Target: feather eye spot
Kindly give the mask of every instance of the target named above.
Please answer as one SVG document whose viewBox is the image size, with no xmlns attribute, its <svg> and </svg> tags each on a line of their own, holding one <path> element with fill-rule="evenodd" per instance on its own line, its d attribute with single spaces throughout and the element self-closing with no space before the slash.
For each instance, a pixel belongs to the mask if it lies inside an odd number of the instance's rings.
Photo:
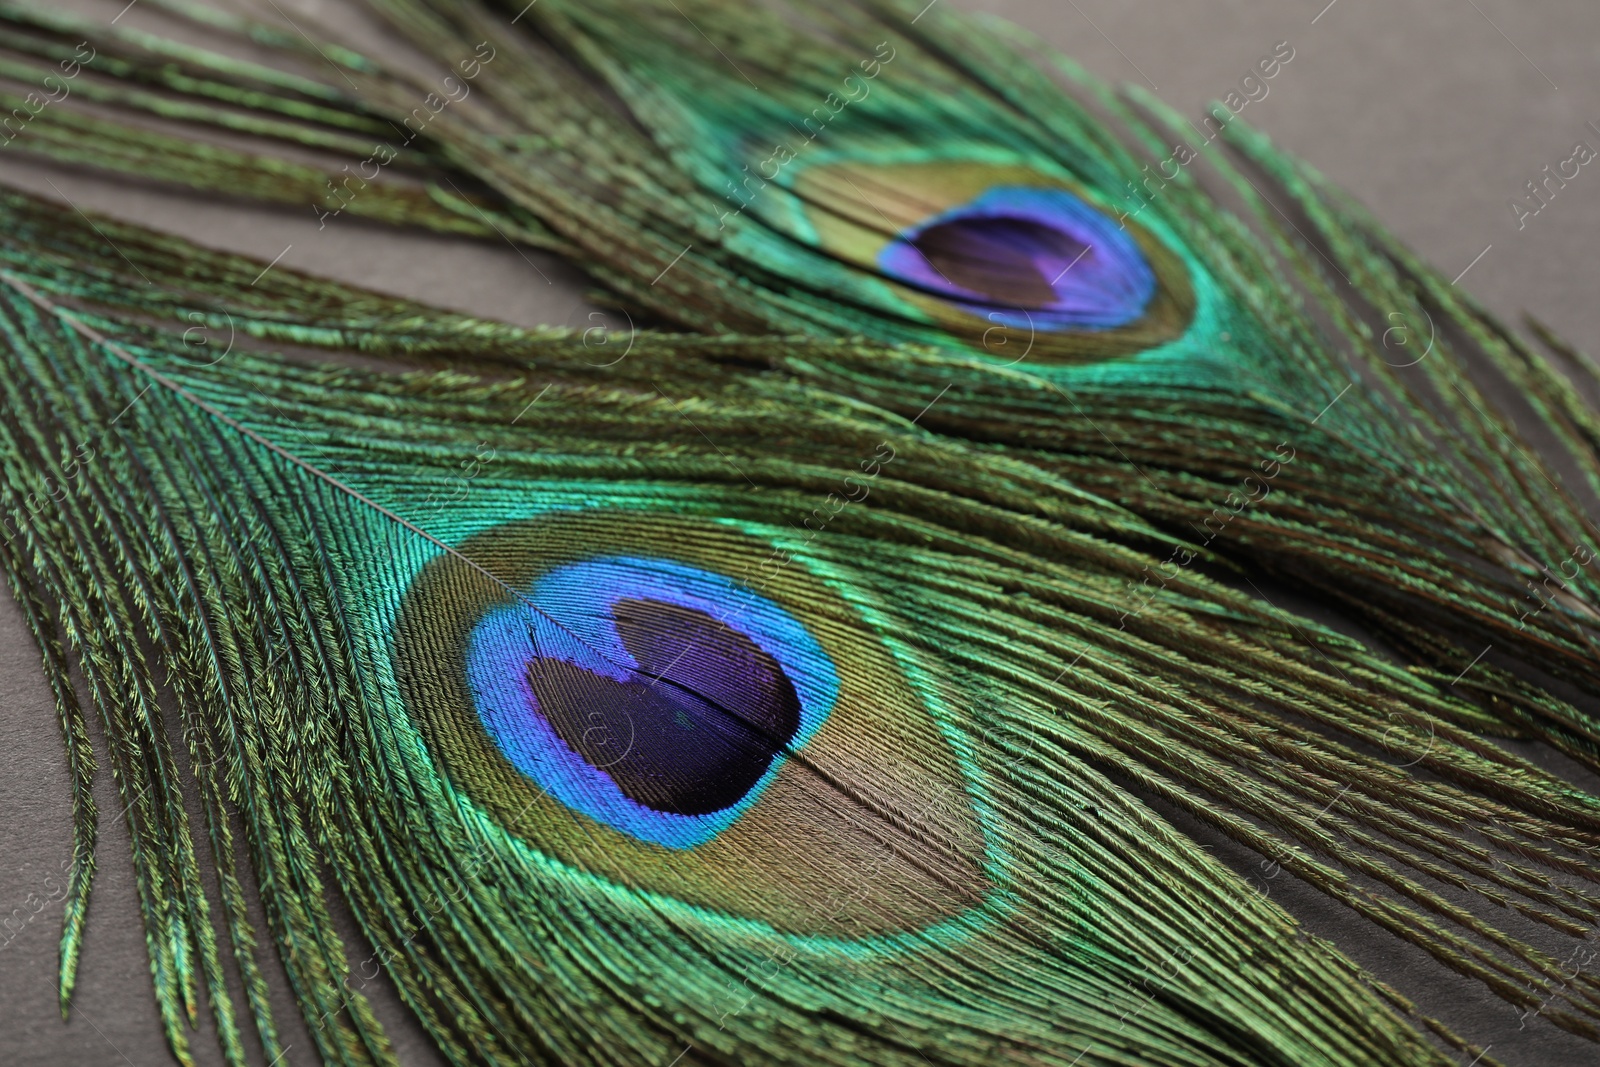
<svg viewBox="0 0 1600 1067">
<path fill-rule="evenodd" d="M 568 807 L 639 839 L 675 848 L 693 847 L 725 829 L 754 801 L 785 755 L 806 741 L 828 715 L 839 681 L 828 658 L 800 624 L 781 607 L 715 573 L 659 558 L 609 557 L 558 566 L 535 581 L 525 603 L 502 604 L 485 613 L 467 643 L 467 670 L 474 706 L 490 738 L 511 765 Z"/>
<path fill-rule="evenodd" d="M 646 893 L 708 915 L 745 917 L 785 931 L 854 939 L 927 927 L 972 908 L 988 894 L 987 843 L 969 779 L 943 719 L 968 699 L 965 690 L 929 673 L 914 653 L 884 640 L 894 617 L 877 601 L 850 599 L 800 559 L 774 574 L 761 570 L 775 543 L 732 524 L 643 510 L 575 509 L 489 523 L 423 564 L 408 580 L 393 625 L 395 683 L 418 745 L 410 751 L 437 769 L 455 801 L 506 834 L 505 844 L 615 891 Z M 923 864 L 901 867 L 884 857 L 919 852 L 931 839 L 945 844 Z M 877 872 L 862 888 L 861 871 Z"/>
<path fill-rule="evenodd" d="M 904 284 L 952 301 L 964 310 L 1015 326 L 1034 324 L 1045 330 L 1110 330 L 1141 319 L 1157 290 L 1156 276 L 1137 242 L 1112 220 L 1067 190 L 1000 185 L 906 230 L 879 253 L 879 264 L 886 275 Z"/>
<path fill-rule="evenodd" d="M 837 158 L 801 169 L 793 179 L 794 192 L 804 204 L 809 239 L 831 257 L 861 269 L 873 279 L 861 290 L 864 302 L 887 305 L 910 324 L 937 329 L 1005 366 L 1092 362 L 1148 351 L 1184 336 L 1199 307 L 1191 265 L 1154 218 L 1147 224 L 1111 212 L 1092 188 L 1061 172 L 989 154 L 989 158 L 882 159 Z"/>
</svg>

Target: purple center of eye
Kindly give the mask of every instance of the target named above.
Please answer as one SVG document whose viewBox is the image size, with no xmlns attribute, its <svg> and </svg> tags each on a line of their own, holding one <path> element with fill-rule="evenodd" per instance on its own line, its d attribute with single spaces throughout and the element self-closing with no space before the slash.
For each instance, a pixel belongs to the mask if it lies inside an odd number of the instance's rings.
<svg viewBox="0 0 1600 1067">
<path fill-rule="evenodd" d="M 1052 283 L 1066 270 L 1086 258 L 1087 244 L 1060 230 L 1030 219 L 1000 216 L 960 218 L 928 227 L 910 241 L 936 271 L 950 283 L 1013 307 L 1045 308 L 1058 298 Z"/>
<path fill-rule="evenodd" d="M 904 231 L 881 250 L 876 261 L 886 276 L 994 323 L 1040 330 L 1107 330 L 1129 325 L 1144 315 L 1158 288 L 1155 273 L 1138 241 L 1125 225 L 1065 189 L 999 186 Z"/>
<path fill-rule="evenodd" d="M 611 609 L 619 638 L 639 666 L 639 680 L 617 681 L 558 658 L 539 657 L 528 663 L 528 680 L 539 710 L 559 738 L 592 766 L 603 769 L 625 796 L 648 809 L 685 815 L 700 815 L 728 808 L 749 792 L 793 738 L 800 726 L 800 707 L 793 685 L 773 658 L 742 633 L 698 610 L 658 600 L 618 600 Z"/>
</svg>

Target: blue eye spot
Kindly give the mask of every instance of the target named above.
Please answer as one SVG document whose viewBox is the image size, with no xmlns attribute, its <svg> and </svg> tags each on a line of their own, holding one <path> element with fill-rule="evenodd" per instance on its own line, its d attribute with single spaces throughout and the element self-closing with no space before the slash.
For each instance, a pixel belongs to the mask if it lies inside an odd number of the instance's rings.
<svg viewBox="0 0 1600 1067">
<path fill-rule="evenodd" d="M 1018 186 L 996 186 L 972 200 L 907 229 L 879 253 L 878 264 L 885 274 L 903 283 L 949 300 L 971 313 L 1001 324 L 1045 330 L 1109 330 L 1132 323 L 1144 314 L 1158 288 L 1155 273 L 1134 238 L 1109 217 L 1066 190 Z"/>
<path fill-rule="evenodd" d="M 834 666 L 803 627 L 777 604 L 712 572 L 659 559 L 614 557 L 557 567 L 535 581 L 527 603 L 503 604 L 484 613 L 467 642 L 467 675 L 478 716 L 495 745 L 513 766 L 566 806 L 639 839 L 674 848 L 688 848 L 715 837 L 752 805 L 788 755 L 809 741 L 831 709 L 840 685 Z"/>
</svg>

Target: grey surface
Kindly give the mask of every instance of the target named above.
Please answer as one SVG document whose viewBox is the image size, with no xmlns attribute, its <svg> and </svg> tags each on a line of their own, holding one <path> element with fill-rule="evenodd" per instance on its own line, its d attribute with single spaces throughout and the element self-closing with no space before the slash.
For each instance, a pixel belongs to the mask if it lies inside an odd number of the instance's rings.
<svg viewBox="0 0 1600 1067">
<path fill-rule="evenodd" d="M 1600 8 L 1590 0 L 1334 0 L 1094 0 L 970 3 L 1021 22 L 1107 78 L 1146 82 L 1187 115 L 1197 117 L 1205 100 L 1225 95 L 1259 57 L 1287 39 L 1296 57 L 1243 114 L 1359 197 L 1449 276 L 1479 258 L 1461 283 L 1502 315 L 1531 311 L 1584 348 L 1600 352 L 1600 311 L 1592 259 L 1600 232 L 1600 168 L 1589 167 L 1520 232 L 1506 202 L 1545 166 L 1565 159 L 1578 139 L 1600 146 L 1587 121 L 1600 122 Z M 159 1032 L 126 853 L 127 838 L 107 775 L 100 776 L 101 860 L 72 1022 L 63 1026 L 54 1006 L 54 971 L 60 904 L 49 899 L 70 846 L 67 787 L 54 711 L 15 606 L 0 593 L 0 917 L 45 899 L 45 908 L 0 950 L 0 1065 L 126 1064 L 154 1067 L 172 1062 Z M 197 240 L 393 292 L 524 323 L 580 320 L 585 312 L 573 274 L 543 257 L 476 242 L 404 235 L 342 219 L 319 233 L 311 212 L 253 210 L 27 166 L 0 152 L 0 178 L 94 209 L 182 233 Z M 1368 928 L 1284 875 L 1273 897 L 1376 973 L 1510 1065 L 1600 1064 L 1600 1049 L 1536 1020 L 1521 1030 L 1515 1010 L 1418 953 Z M 396 1004 L 381 1004 L 407 1065 L 437 1060 Z M 288 1024 L 286 1064 L 313 1064 L 309 1042 Z M 209 1032 L 193 1041 L 199 1063 L 219 1062 Z M 1218 852 L 1243 867 L 1250 854 L 1218 842 Z M 94 6 L 108 20 L 122 5 Z"/>
</svg>

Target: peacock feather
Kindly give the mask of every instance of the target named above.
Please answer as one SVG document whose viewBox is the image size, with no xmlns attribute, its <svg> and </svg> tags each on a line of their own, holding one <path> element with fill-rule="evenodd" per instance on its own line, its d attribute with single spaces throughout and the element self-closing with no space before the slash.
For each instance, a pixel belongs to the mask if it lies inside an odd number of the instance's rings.
<svg viewBox="0 0 1600 1067">
<path fill-rule="evenodd" d="M 568 256 L 628 307 L 698 331 L 871 338 L 900 348 L 801 361 L 777 346 L 756 359 L 968 440 L 1009 451 L 1124 505 L 1190 543 L 1245 560 L 1355 616 L 1442 682 L 1479 663 L 1466 680 L 1508 735 L 1536 735 L 1594 766 L 1597 726 L 1513 667 L 1524 663 L 1594 693 L 1595 586 L 1585 508 L 1599 486 L 1588 362 L 1559 344 L 1547 355 L 1494 320 L 1303 165 L 1283 156 L 1224 108 L 1195 129 L 1136 90 L 1118 95 L 1014 31 L 939 8 L 885 1 L 832 5 L 827 12 L 701 2 L 541 3 L 502 12 L 473 0 L 377 0 L 371 9 L 437 64 L 431 79 L 351 50 L 173 0 L 162 6 L 265 47 L 279 67 L 37 12 L 0 9 L 21 32 L 9 46 L 38 60 L 93 51 L 82 69 L 116 79 L 94 101 L 254 138 L 259 154 L 134 129 L 66 105 L 44 110 L 17 147 L 210 189 L 300 202 L 329 226 L 346 212 L 515 239 Z M 1518 391 L 1581 477 L 1574 492 L 1542 461 L 1472 365 Z M 315 166 L 279 157 L 290 146 L 348 162 Z"/>
<path fill-rule="evenodd" d="M 95 823 L 84 709 L 66 672 L 77 661 L 127 804 L 158 1001 L 179 1059 L 204 988 L 230 1061 L 247 1055 L 221 958 L 232 955 L 266 1057 L 280 1053 L 234 845 L 242 837 L 280 955 L 324 1059 L 384 1063 L 389 1053 L 361 990 L 380 966 L 451 1059 L 653 1062 L 691 1049 L 697 1061 L 1212 1063 L 1442 1063 L 1393 1012 L 1412 1012 L 1153 815 L 1121 781 L 1203 817 L 1455 966 L 1572 1029 L 1592 1029 L 1587 991 L 1563 988 L 1561 963 L 1424 888 L 1416 875 L 1438 876 L 1576 937 L 1599 915 L 1580 860 L 1598 832 L 1594 800 L 1462 730 L 1482 713 L 1307 620 L 1289 620 L 1195 572 L 1147 582 L 1174 542 L 1128 511 L 1044 472 L 788 378 L 728 378 L 721 367 L 746 341 L 651 340 L 627 366 L 657 381 L 671 368 L 697 392 L 689 410 L 644 380 L 593 369 L 581 339 L 480 323 L 277 271 L 253 289 L 261 265 L 14 195 L 5 200 L 6 504 L 22 521 L 5 557 L 55 682 L 75 770 L 80 848 L 62 953 L 65 1007 L 83 930 Z M 201 358 L 185 332 L 197 316 L 249 338 L 310 348 L 493 367 L 513 348 L 550 369 L 537 377 L 336 369 L 244 345 L 224 359 Z M 374 954 L 358 961 L 330 932 L 331 891 L 354 911 Z M 59 507 L 26 511 L 43 471 L 59 471 Z M 218 916 L 199 885 L 203 850 L 224 874 Z M 180 807 L 185 781 L 206 800 L 201 835 Z M 1333 863 L 1353 865 L 1393 891 L 1358 889 Z M 1127 586 L 1143 579 L 1146 610 L 1126 611 Z M 1369 752 L 1382 743 L 1430 778 Z"/>
<path fill-rule="evenodd" d="M 1168 826 L 1139 795 L 1206 822 L 1522 1008 L 1594 1038 L 1600 989 L 1454 896 L 1510 908 L 1561 940 L 1595 924 L 1596 800 L 1487 740 L 1536 735 L 1594 766 L 1597 724 L 1568 698 L 1596 689 L 1587 520 L 1466 370 L 1476 358 L 1517 386 L 1592 489 L 1600 486 L 1585 359 L 1551 339 L 1555 363 L 1481 312 L 1316 175 L 1232 120 L 1207 156 L 1232 212 L 1187 169 L 1151 183 L 1145 163 L 1189 136 L 1152 99 L 1114 94 L 1007 31 L 887 2 L 795 12 L 709 3 L 541 3 L 503 15 L 473 3 L 382 0 L 373 9 L 451 73 L 438 79 L 180 2 L 161 5 L 256 44 L 271 64 L 6 6 L 8 72 L 83 69 L 82 100 L 38 111 L 16 148 L 204 188 L 457 232 L 515 239 L 568 256 L 628 306 L 714 337 L 646 333 L 624 362 L 598 368 L 563 330 L 517 330 L 318 281 L 9 194 L 4 200 L 5 502 L 23 520 L 3 554 L 56 690 L 74 779 L 78 848 L 61 957 L 66 1009 L 86 914 L 96 818 L 86 715 L 99 716 L 128 813 L 158 1003 L 178 1057 L 205 995 L 231 1063 L 250 1055 L 222 959 L 229 955 L 265 1058 L 281 1053 L 235 851 L 242 841 L 278 954 L 324 1060 L 362 1064 L 392 1058 L 356 976 L 378 965 L 451 1060 L 574 1062 L 1434 1063 L 1465 1043 L 1358 970 Z M 1395 644 L 1406 666 L 1210 577 L 1245 560 L 1337 604 Z M 1448 327 L 1421 358 L 1381 331 L 1389 308 Z M 374 956 L 357 965 L 332 930 L 331 897 L 353 911 Z M 237 330 L 240 350 L 198 360 L 185 329 Z M 248 137 L 251 152 L 172 132 L 174 120 Z M 159 132 L 103 117 L 106 107 L 159 117 Z M 1321 247 L 1287 238 L 1276 195 Z M 201 890 L 201 853 L 222 872 L 218 902 Z M 198 836 L 181 802 L 190 782 L 205 802 Z M 1559 566 L 1563 581 L 1530 604 L 1525 587 Z M 31 508 L 42 483 L 65 488 L 59 509 Z M 412 365 L 358 370 L 341 353 Z"/>
</svg>

